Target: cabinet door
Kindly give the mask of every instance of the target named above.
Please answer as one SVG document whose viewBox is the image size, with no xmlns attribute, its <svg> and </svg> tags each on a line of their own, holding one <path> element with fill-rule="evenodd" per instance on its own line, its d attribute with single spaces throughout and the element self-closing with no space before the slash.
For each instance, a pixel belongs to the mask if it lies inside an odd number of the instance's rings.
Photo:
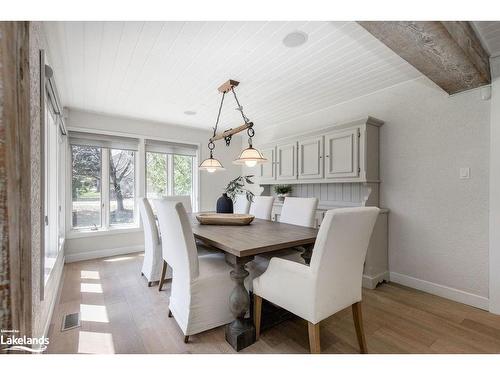
<svg viewBox="0 0 500 375">
<path fill-rule="evenodd" d="M 325 135 L 325 178 L 336 178 L 357 177 L 359 174 L 359 164 L 358 160 L 359 154 L 358 139 L 359 129 L 357 128 L 335 132 Z"/>
<path fill-rule="evenodd" d="M 277 146 L 277 172 L 276 172 L 278 180 L 295 180 L 297 176 L 296 171 L 296 142 L 293 143 L 285 144 Z"/>
<path fill-rule="evenodd" d="M 275 179 L 275 167 L 276 163 L 275 156 L 275 148 L 273 147 L 271 148 L 266 148 L 261 150 L 261 152 L 266 159 L 268 159 L 268 161 L 260 165 L 260 176 L 262 179 L 273 180 Z"/>
<path fill-rule="evenodd" d="M 298 179 L 319 179 L 323 178 L 323 137 L 321 136 L 298 142 Z"/>
</svg>

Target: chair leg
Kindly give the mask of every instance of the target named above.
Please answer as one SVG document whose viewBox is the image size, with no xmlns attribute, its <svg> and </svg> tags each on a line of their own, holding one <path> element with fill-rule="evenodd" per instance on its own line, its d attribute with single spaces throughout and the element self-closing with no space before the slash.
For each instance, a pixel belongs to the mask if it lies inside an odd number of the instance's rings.
<svg viewBox="0 0 500 375">
<path fill-rule="evenodd" d="M 363 325 L 362 316 L 361 306 L 361 302 L 357 302 L 352 305 L 353 318 L 360 350 L 361 353 L 364 354 L 368 353 L 367 348 Z"/>
<path fill-rule="evenodd" d="M 308 322 L 308 328 L 309 340 L 310 350 L 311 354 L 320 354 L 321 351 L 320 346 L 320 324 L 319 322 L 315 324 Z"/>
<path fill-rule="evenodd" d="M 159 283 L 159 287 L 158 290 L 161 291 L 163 284 L 165 280 L 165 277 L 168 265 L 166 261 L 163 261 L 163 264 L 161 276 Z"/>
<path fill-rule="evenodd" d="M 168 317 L 171 318 L 172 316 L 171 310 L 169 308 L 168 313 Z"/>
<path fill-rule="evenodd" d="M 153 282 L 148 282 L 148 287 L 151 287 L 153 284 Z"/>
<path fill-rule="evenodd" d="M 187 336 L 184 336 L 184 343 L 188 343 L 189 339 L 189 338 L 188 334 Z"/>
<path fill-rule="evenodd" d="M 256 337 L 256 340 L 259 340 L 260 335 L 261 321 L 261 317 L 262 299 L 261 297 L 255 294 L 253 295 L 254 299 L 253 301 L 254 303 L 254 321 Z"/>
</svg>

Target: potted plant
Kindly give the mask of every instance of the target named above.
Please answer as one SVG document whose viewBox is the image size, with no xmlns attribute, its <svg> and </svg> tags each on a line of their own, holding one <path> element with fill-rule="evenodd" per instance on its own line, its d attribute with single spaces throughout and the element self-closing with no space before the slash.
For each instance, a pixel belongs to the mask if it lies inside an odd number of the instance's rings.
<svg viewBox="0 0 500 375">
<path fill-rule="evenodd" d="M 254 194 L 250 191 L 244 187 L 244 183 L 251 184 L 255 183 L 251 180 L 255 175 L 247 175 L 245 176 L 239 176 L 229 182 L 225 189 L 223 194 L 217 201 L 217 205 L 216 209 L 217 213 L 233 213 L 233 202 L 238 194 L 245 194 L 248 201 L 251 202 L 253 201 Z"/>
<path fill-rule="evenodd" d="M 274 191 L 277 195 L 279 200 L 284 202 L 284 198 L 288 196 L 289 196 L 292 191 L 292 186 L 290 185 L 275 185 L 273 189 L 274 189 Z"/>
</svg>

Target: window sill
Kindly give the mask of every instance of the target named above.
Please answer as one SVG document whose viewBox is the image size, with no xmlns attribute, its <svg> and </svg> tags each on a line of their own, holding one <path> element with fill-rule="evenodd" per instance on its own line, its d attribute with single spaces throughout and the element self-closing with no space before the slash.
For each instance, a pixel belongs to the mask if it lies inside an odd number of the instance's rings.
<svg viewBox="0 0 500 375">
<path fill-rule="evenodd" d="M 122 234 L 126 233 L 135 232 L 142 232 L 142 228 L 135 226 L 125 227 L 104 229 L 94 230 L 72 230 L 68 232 L 66 238 L 69 239 L 73 239 L 91 237 L 97 237 L 101 236 Z"/>
</svg>

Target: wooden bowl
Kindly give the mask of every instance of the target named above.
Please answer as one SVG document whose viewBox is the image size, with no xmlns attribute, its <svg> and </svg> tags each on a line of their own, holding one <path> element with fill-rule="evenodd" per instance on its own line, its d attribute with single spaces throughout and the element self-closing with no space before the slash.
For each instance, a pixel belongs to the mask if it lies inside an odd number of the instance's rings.
<svg viewBox="0 0 500 375">
<path fill-rule="evenodd" d="M 200 224 L 207 225 L 248 225 L 256 218 L 252 215 L 244 214 L 234 214 L 212 213 L 201 213 L 196 215 L 196 217 Z"/>
</svg>

